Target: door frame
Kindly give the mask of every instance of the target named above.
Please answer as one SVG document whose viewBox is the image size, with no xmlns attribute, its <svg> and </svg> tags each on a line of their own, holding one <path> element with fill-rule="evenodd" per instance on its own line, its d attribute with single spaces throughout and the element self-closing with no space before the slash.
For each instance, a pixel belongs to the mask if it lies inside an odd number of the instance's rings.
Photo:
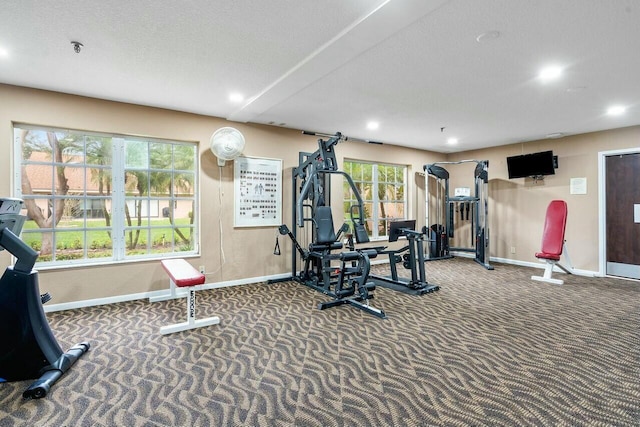
<svg viewBox="0 0 640 427">
<path fill-rule="evenodd" d="M 621 149 L 617 150 L 603 151 L 598 153 L 598 166 L 599 210 L 599 275 L 603 277 L 607 276 L 606 271 L 606 187 L 606 157 L 617 155 L 632 154 L 640 154 L 640 147 L 632 147 L 634 148 Z"/>
</svg>

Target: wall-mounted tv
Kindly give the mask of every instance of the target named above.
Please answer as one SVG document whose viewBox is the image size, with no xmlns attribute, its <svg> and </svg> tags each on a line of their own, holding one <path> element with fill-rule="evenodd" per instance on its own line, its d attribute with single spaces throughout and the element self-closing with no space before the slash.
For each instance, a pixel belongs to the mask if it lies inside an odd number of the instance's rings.
<svg viewBox="0 0 640 427">
<path fill-rule="evenodd" d="M 555 168 L 557 168 L 557 156 L 553 156 L 553 151 L 543 151 L 529 154 L 507 157 L 507 163 L 509 179 L 528 177 L 535 177 L 555 174 Z"/>
</svg>

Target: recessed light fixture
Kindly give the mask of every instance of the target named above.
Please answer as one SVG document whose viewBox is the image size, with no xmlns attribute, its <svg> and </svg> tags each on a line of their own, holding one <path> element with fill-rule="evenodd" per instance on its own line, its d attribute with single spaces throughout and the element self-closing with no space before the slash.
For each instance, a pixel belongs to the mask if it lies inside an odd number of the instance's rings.
<svg viewBox="0 0 640 427">
<path fill-rule="evenodd" d="M 9 53 L 8 50 L 2 47 L 0 47 L 0 57 L 8 57 Z"/>
<path fill-rule="evenodd" d="M 542 69 L 541 70 L 538 76 L 541 80 L 546 81 L 554 80 L 560 77 L 563 71 L 561 67 L 557 66 L 549 66 Z"/>
<path fill-rule="evenodd" d="M 573 93 L 580 92 L 585 90 L 588 88 L 585 86 L 574 86 L 566 89 L 566 92 Z"/>
<path fill-rule="evenodd" d="M 459 139 L 451 137 L 453 138 L 448 138 L 447 140 L 447 144 L 452 145 L 456 145 L 458 142 L 458 140 Z"/>
<path fill-rule="evenodd" d="M 236 103 L 242 102 L 244 100 L 244 96 L 242 94 L 238 93 L 231 93 L 229 96 L 229 101 Z"/>
<path fill-rule="evenodd" d="M 479 43 L 489 42 L 498 38 L 502 35 L 501 34 L 500 32 L 496 30 L 492 30 L 484 32 L 476 37 L 476 41 Z"/>
<path fill-rule="evenodd" d="M 609 108 L 608 107 L 607 114 L 609 115 L 616 116 L 624 114 L 626 112 L 626 108 L 623 106 L 613 106 Z"/>
<path fill-rule="evenodd" d="M 372 130 L 377 130 L 379 127 L 379 122 L 375 121 L 369 121 L 367 124 L 367 129 Z"/>
<path fill-rule="evenodd" d="M 546 138 L 551 139 L 555 139 L 560 138 L 564 136 L 564 133 L 560 132 L 556 132 L 554 133 L 550 133 L 546 135 Z"/>
</svg>

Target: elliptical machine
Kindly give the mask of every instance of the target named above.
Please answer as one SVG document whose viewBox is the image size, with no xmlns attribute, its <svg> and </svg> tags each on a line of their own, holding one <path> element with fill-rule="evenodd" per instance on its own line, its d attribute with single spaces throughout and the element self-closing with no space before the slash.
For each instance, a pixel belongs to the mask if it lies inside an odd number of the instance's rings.
<svg viewBox="0 0 640 427">
<path fill-rule="evenodd" d="M 23 394 L 23 398 L 41 398 L 46 396 L 52 386 L 90 347 L 88 342 L 79 343 L 70 349 L 67 353 L 63 353 L 50 328 L 43 309 L 43 304 L 50 298 L 47 294 L 40 296 L 38 282 L 38 272 L 32 269 L 39 255 L 18 237 L 26 218 L 20 214 L 24 202 L 20 199 L 0 198 L 0 250 L 5 249 L 17 259 L 15 265 L 7 268 L 0 281 L 0 382 L 15 381 L 38 378 Z"/>
</svg>

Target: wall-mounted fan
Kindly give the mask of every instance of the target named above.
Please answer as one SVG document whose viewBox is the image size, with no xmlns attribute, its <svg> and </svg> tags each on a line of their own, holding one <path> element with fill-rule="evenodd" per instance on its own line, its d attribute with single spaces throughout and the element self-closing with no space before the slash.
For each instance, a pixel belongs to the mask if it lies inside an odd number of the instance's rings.
<svg viewBox="0 0 640 427">
<path fill-rule="evenodd" d="M 234 128 L 230 127 L 224 127 L 215 131 L 210 138 L 210 148 L 214 155 L 217 157 L 219 166 L 224 166 L 227 160 L 232 160 L 241 155 L 245 144 L 245 139 L 241 132 Z"/>
</svg>

